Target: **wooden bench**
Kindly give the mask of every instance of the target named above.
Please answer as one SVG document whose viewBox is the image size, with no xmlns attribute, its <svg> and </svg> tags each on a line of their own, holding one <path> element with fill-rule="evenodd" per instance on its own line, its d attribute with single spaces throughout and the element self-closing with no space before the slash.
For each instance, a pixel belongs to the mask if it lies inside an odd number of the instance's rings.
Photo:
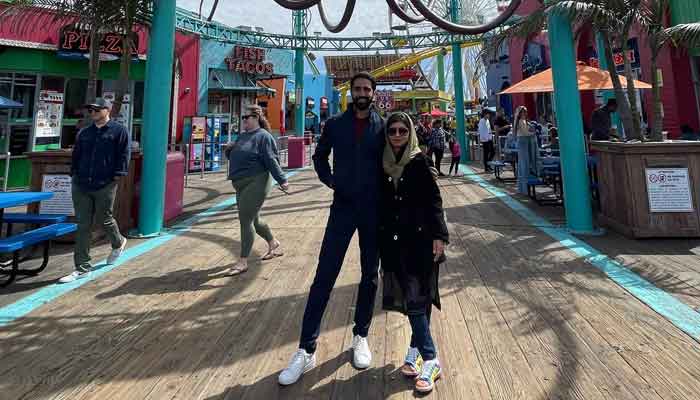
<svg viewBox="0 0 700 400">
<path fill-rule="evenodd" d="M 48 263 L 51 241 L 56 238 L 76 231 L 78 225 L 71 223 L 58 223 L 45 226 L 16 235 L 0 239 L 0 253 L 12 253 L 12 259 L 11 268 L 4 268 L 0 269 L 0 274 L 9 276 L 4 282 L 0 283 L 0 287 L 4 287 L 12 283 L 18 275 L 28 275 L 33 276 L 38 274 L 45 269 Z M 20 251 L 25 248 L 33 246 L 39 244 L 43 244 L 43 261 L 40 267 L 32 269 L 19 270 L 20 259 Z"/>
</svg>

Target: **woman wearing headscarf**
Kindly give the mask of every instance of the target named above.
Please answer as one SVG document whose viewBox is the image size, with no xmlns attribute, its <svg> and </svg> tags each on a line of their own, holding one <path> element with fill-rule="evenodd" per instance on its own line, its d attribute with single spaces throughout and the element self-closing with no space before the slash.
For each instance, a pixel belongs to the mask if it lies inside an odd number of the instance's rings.
<svg viewBox="0 0 700 400">
<path fill-rule="evenodd" d="M 241 233 L 241 250 L 239 262 L 231 268 L 228 274 L 233 276 L 246 272 L 248 268 L 248 258 L 251 253 L 256 233 L 264 239 L 268 245 L 267 253 L 261 259 L 268 260 L 283 255 L 280 242 L 274 238 L 269 226 L 259 218 L 259 214 L 265 199 L 271 188 L 271 174 L 278 183 L 283 191 L 288 191 L 288 182 L 279 164 L 277 147 L 273 136 L 268 132 L 269 124 L 265 118 L 261 106 L 254 105 L 248 107 L 248 113 L 242 116 L 242 131 L 237 141 L 232 145 L 226 148 L 225 154 L 229 161 L 228 179 L 231 180 L 236 193 Z"/>
<path fill-rule="evenodd" d="M 432 173 L 429 161 L 419 148 L 416 133 L 409 116 L 404 113 L 398 113 L 390 116 L 387 122 L 387 139 L 383 157 L 384 174 L 381 191 L 380 249 L 383 281 L 383 309 L 400 312 L 408 316 L 412 330 L 411 342 L 401 371 L 404 375 L 416 378 L 415 389 L 420 392 L 430 392 L 442 371 L 429 327 L 432 306 L 440 307 L 438 288 L 439 263 L 444 262 L 444 248 L 449 238 L 444 216 L 440 191 Z"/>
<path fill-rule="evenodd" d="M 519 193 L 528 195 L 528 178 L 533 172 L 533 168 L 536 169 L 537 143 L 534 133 L 530 129 L 528 123 L 528 112 L 525 106 L 521 106 L 517 108 L 513 131 L 517 137 L 518 149 L 518 167 L 517 165 L 518 176 L 517 181 Z"/>
</svg>

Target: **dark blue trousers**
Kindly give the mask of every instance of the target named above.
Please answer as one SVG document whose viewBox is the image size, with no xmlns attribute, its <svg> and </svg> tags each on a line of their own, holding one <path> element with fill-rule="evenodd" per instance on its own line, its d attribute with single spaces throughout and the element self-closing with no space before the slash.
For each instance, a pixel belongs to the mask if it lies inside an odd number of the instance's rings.
<svg viewBox="0 0 700 400">
<path fill-rule="evenodd" d="M 409 314 L 408 316 L 412 330 L 412 333 L 410 346 L 418 349 L 424 361 L 428 361 L 436 358 L 437 353 L 430 331 L 430 310 L 423 313 Z"/>
<path fill-rule="evenodd" d="M 304 349 L 309 353 L 314 353 L 320 332 L 321 321 L 333 288 L 342 266 L 350 242 L 354 233 L 358 230 L 361 258 L 361 279 L 358 289 L 353 334 L 366 337 L 371 323 L 378 283 L 378 267 L 379 263 L 378 246 L 378 227 L 376 209 L 372 206 L 373 202 L 358 204 L 341 204 L 335 201 L 332 206 L 321 249 L 315 277 L 311 287 L 304 315 L 300 343 L 299 347 Z"/>
</svg>

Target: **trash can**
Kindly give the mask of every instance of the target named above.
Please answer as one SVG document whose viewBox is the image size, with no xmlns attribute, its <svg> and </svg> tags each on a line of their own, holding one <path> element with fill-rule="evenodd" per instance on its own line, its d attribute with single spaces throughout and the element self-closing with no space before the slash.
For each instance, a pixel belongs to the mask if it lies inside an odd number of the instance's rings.
<svg viewBox="0 0 700 400">
<path fill-rule="evenodd" d="M 288 142 L 288 168 L 300 168 L 305 167 L 306 163 L 306 158 L 305 137 L 289 137 Z"/>
</svg>

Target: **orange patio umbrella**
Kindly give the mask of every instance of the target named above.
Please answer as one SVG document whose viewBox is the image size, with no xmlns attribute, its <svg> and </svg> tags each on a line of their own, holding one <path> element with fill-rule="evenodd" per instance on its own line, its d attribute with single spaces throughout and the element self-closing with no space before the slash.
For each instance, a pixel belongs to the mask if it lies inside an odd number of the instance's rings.
<svg viewBox="0 0 700 400">
<path fill-rule="evenodd" d="M 580 91 L 595 90 L 609 90 L 614 89 L 609 72 L 596 68 L 588 66 L 580 61 L 577 65 L 578 87 Z M 532 93 L 541 93 L 554 92 L 553 84 L 552 71 L 550 68 L 513 85 L 498 94 Z M 651 85 L 637 80 L 633 81 L 637 89 L 651 89 Z M 619 78 L 624 89 L 627 84 L 626 79 L 620 75 Z"/>
</svg>

